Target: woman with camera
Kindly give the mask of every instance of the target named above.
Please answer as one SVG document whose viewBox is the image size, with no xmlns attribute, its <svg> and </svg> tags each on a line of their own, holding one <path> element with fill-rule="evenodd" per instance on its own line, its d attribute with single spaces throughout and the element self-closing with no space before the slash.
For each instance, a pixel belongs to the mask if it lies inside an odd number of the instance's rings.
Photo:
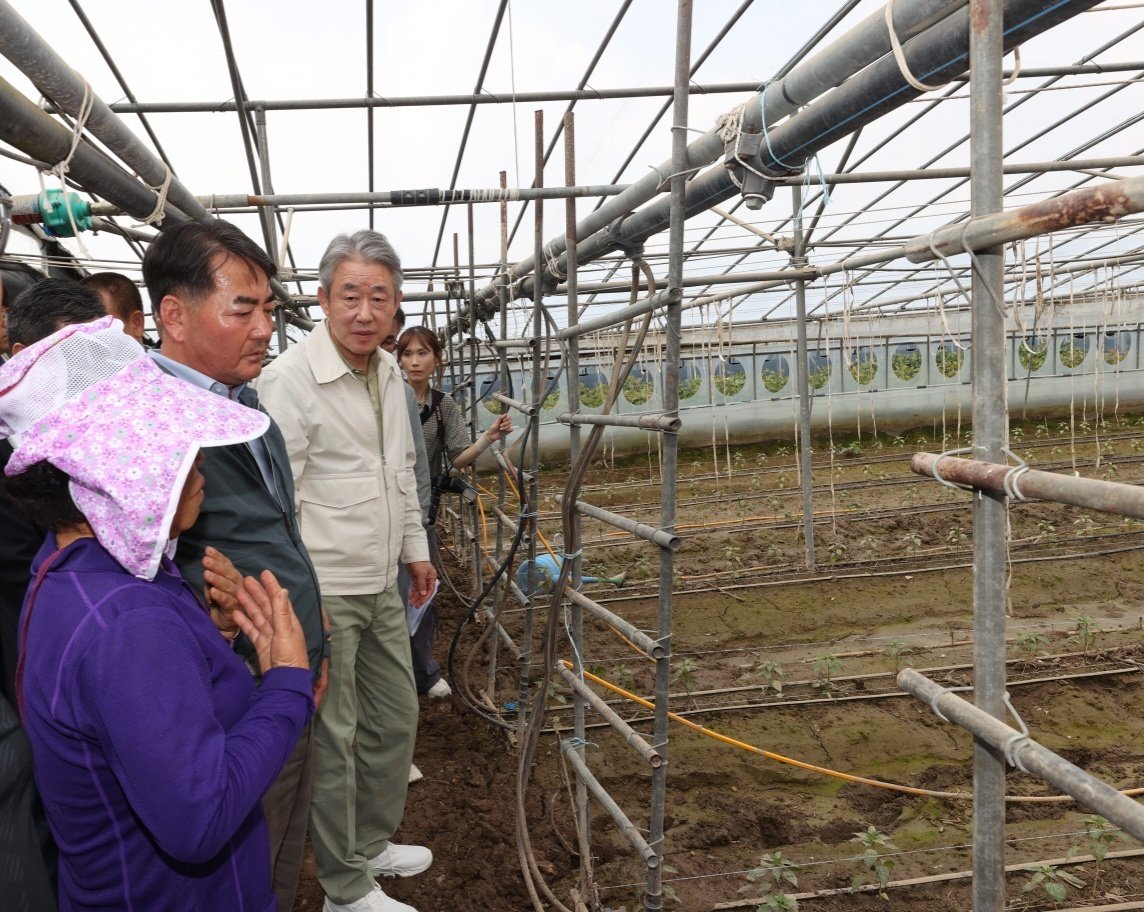
<svg viewBox="0 0 1144 912">
<path fill-rule="evenodd" d="M 451 469 L 462 469 L 474 463 L 485 449 L 512 431 L 511 417 L 506 413 L 497 417 L 475 443 L 470 443 L 467 428 L 459 407 L 452 397 L 431 385 L 434 375 L 444 363 L 444 351 L 436 334 L 425 326 L 404 329 L 397 343 L 396 355 L 410 385 L 416 394 L 433 486 L 433 496 L 427 531 L 432 560 L 439 562 L 434 522 L 441 493 L 456 490 L 457 481 L 450 476 Z M 437 626 L 436 609 L 432 605 L 413 638 L 413 662 L 418 691 L 439 698 L 450 694 L 449 684 L 441 677 L 441 668 L 432 655 L 432 640 Z"/>
</svg>

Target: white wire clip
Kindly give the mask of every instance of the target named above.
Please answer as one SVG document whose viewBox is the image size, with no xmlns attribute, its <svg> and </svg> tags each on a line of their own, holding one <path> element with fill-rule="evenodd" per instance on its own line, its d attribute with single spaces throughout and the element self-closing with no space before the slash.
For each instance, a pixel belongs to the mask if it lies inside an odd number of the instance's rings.
<svg viewBox="0 0 1144 912">
<path fill-rule="evenodd" d="M 952 482 L 944 478 L 940 473 L 939 467 L 941 460 L 947 457 L 961 454 L 972 453 L 973 451 L 972 447 L 947 450 L 941 453 L 936 457 L 932 466 L 931 470 L 933 477 L 942 484 L 955 490 L 965 490 L 972 491 L 973 487 L 969 485 L 964 485 Z"/>
<path fill-rule="evenodd" d="M 1019 751 L 1024 745 L 1032 743 L 1027 726 L 1011 702 L 1009 693 L 1006 691 L 1003 696 L 1003 703 L 1016 721 L 1020 729 L 1008 737 L 1002 746 L 1006 761 L 1012 766 L 1027 774 L 1030 772 L 1020 760 Z"/>
</svg>

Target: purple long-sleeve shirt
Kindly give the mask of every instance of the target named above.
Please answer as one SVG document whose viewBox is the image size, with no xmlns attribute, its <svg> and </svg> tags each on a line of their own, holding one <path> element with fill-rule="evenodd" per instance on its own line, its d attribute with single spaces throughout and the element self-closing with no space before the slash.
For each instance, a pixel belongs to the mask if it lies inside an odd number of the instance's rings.
<svg viewBox="0 0 1144 912">
<path fill-rule="evenodd" d="M 284 763 L 313 708 L 309 669 L 272 669 L 257 689 L 241 660 L 234 654 L 168 560 L 153 582 L 133 578 L 92 538 L 72 542 L 56 556 L 35 597 L 26 633 L 23 696 L 25 723 L 32 743 L 34 773 L 60 853 L 60 910 L 224 910 L 270 912 L 274 909 L 267 831 L 259 800 Z M 51 534 L 33 564 L 33 573 L 57 550 Z"/>
</svg>

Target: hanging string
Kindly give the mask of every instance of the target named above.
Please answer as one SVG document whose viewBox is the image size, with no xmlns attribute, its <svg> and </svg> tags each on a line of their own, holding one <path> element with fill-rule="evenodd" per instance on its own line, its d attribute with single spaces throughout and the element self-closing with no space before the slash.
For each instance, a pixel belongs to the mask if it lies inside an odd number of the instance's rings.
<svg viewBox="0 0 1144 912">
<path fill-rule="evenodd" d="M 764 140 L 768 153 L 773 161 L 783 167 L 793 172 L 798 172 L 805 164 L 794 165 L 785 161 L 775 153 L 770 142 L 768 125 L 766 117 L 766 95 L 771 82 L 767 81 L 760 95 L 760 115 Z M 763 178 L 769 176 L 754 169 L 749 169 Z"/>
</svg>

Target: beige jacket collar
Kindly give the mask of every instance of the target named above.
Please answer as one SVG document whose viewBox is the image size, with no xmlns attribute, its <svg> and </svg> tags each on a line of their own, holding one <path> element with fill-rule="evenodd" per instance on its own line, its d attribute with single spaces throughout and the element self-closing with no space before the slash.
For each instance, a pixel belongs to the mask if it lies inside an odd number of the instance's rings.
<svg viewBox="0 0 1144 912">
<path fill-rule="evenodd" d="M 307 339 L 307 359 L 316 382 L 321 385 L 333 382 L 344 376 L 352 374 L 352 370 L 340 354 L 329 331 L 328 323 L 324 320 L 318 323 Z M 395 376 L 400 379 L 400 372 L 393 357 L 379 348 L 378 369 L 379 389 L 383 392 L 390 378 Z"/>
</svg>

